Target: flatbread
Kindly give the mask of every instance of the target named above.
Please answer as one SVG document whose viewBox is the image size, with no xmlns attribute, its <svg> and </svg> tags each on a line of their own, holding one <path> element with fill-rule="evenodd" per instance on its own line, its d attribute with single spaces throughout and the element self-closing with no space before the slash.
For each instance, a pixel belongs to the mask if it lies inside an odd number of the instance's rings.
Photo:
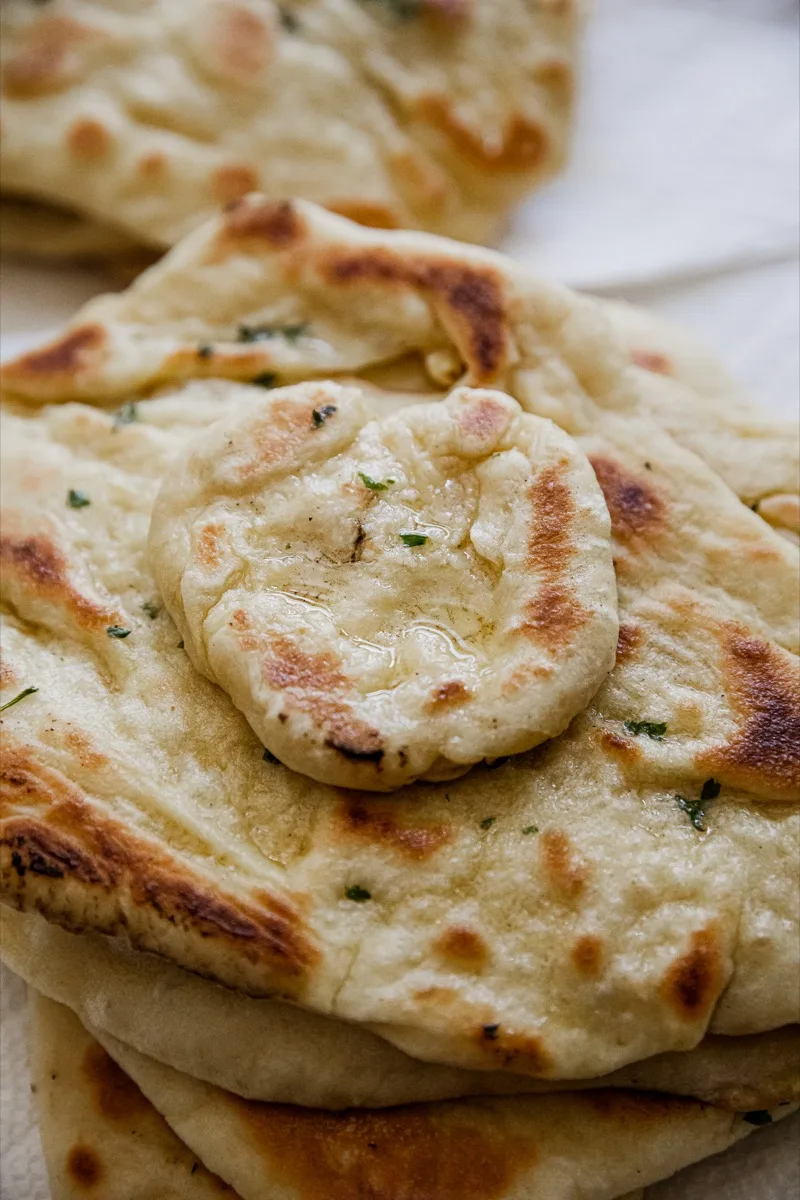
<svg viewBox="0 0 800 1200">
<path fill-rule="evenodd" d="M 629 349 L 634 364 L 642 373 L 642 399 L 651 415 L 681 442 L 703 457 L 737 494 L 775 528 L 796 542 L 800 533 L 800 456 L 796 425 L 767 418 L 756 412 L 744 394 L 713 354 L 684 330 L 660 316 L 622 301 L 600 300 L 605 315 Z"/>
<path fill-rule="evenodd" d="M 618 630 L 608 511 L 591 467 L 572 440 L 551 422 L 525 413 L 504 392 L 458 387 L 448 397 L 381 417 L 366 390 L 328 382 L 296 385 L 268 393 L 191 443 L 162 484 L 152 517 L 149 554 L 158 587 L 195 668 L 226 691 L 273 757 L 291 769 L 328 784 L 378 791 L 390 791 L 417 779 L 442 781 L 464 775 L 475 762 L 523 752 L 562 732 L 585 706 L 614 665 Z M 530 595 L 548 584 L 554 562 L 571 555 L 568 581 L 549 601 L 586 614 L 576 635 L 555 643 L 535 636 L 542 618 Z M 544 643 L 532 658 L 531 640 Z"/>
<path fill-rule="evenodd" d="M 104 1200 L 223 1200 L 238 1200 L 232 1189 L 210 1173 L 173 1132 L 128 1075 L 124 1073 L 67 1008 L 31 994 L 32 1085 L 35 1092 L 41 1139 L 48 1173 L 52 1200 L 86 1200 L 86 1196 L 102 1196 Z"/>
<path fill-rule="evenodd" d="M 578 1083 L 535 1080 L 502 1072 L 469 1072 L 414 1060 L 361 1026 L 332 1020 L 280 1002 L 253 999 L 195 976 L 156 957 L 132 950 L 121 939 L 68 933 L 35 914 L 22 914 L 0 905 L 0 950 L 4 962 L 39 991 L 74 1010 L 82 1021 L 169 1066 L 246 1098 L 330 1109 L 386 1106 L 475 1095 L 504 1095 L 592 1087 L 625 1087 L 692 1096 L 731 1111 L 761 1110 L 800 1099 L 800 1031 L 796 1026 L 748 1037 L 731 1038 L 709 1035 L 695 1050 L 656 1056 L 601 1078 Z"/>
<path fill-rule="evenodd" d="M 80 215 L 62 208 L 4 194 L 0 198 L 0 249 L 4 255 L 25 258 L 34 258 L 58 263 L 63 261 L 99 265 L 138 257 L 141 270 L 153 261 L 153 254 L 140 248 L 125 234 L 96 222 L 90 222 Z"/>
<path fill-rule="evenodd" d="M 708 1030 L 741 1035 L 798 1020 L 797 852 L 796 626 L 797 556 L 701 460 L 638 413 L 636 375 L 594 303 L 536 281 L 496 256 L 411 234 L 377 235 L 302 205 L 271 205 L 255 199 L 197 233 L 123 295 L 94 302 L 58 342 L 4 367 L 5 384 L 28 397 L 127 402 L 115 418 L 102 408 L 60 403 L 46 409 L 8 406 L 3 463 L 8 696 L 30 685 L 40 690 L 3 713 L 7 793 L 2 884 L 5 899 L 75 929 L 126 933 L 133 943 L 255 995 L 274 995 L 336 1017 L 367 1024 L 416 1057 L 550 1078 L 595 1077 L 652 1054 L 695 1047 Z M 153 495 L 189 437 L 254 400 L 254 388 L 219 379 L 187 387 L 180 380 L 211 375 L 346 376 L 404 359 L 403 391 L 456 353 L 467 385 L 500 387 L 537 415 L 556 419 L 592 461 L 611 515 L 622 630 L 617 665 L 586 711 L 547 747 L 444 786 L 415 784 L 387 802 L 325 788 L 262 759 L 262 747 L 225 695 L 194 672 L 159 601 L 145 553 Z M 237 326 L 310 322 L 314 336 L 237 342 Z M 542 636 L 570 638 L 575 614 L 544 604 Z M 71 508 L 69 489 L 85 490 L 90 506 Z M 159 382 L 174 390 L 147 399 Z"/>
<path fill-rule="evenodd" d="M 359 1110 L 337 1113 L 247 1102 L 148 1059 L 102 1034 L 99 1040 L 192 1149 L 234 1185 L 244 1200 L 349 1200 L 360 1194 L 398 1200 L 421 1193 L 431 1200 L 571 1200 L 577 1193 L 584 1200 L 609 1200 L 635 1185 L 653 1183 L 691 1162 L 720 1151 L 753 1131 L 751 1120 L 685 1100 L 637 1092 L 566 1093 L 559 1096 L 465 1100 L 376 1111 Z M 772 1113 L 773 1120 L 793 1111 L 790 1105 Z"/>
<path fill-rule="evenodd" d="M 478 241 L 491 238 L 511 205 L 527 190 L 552 175 L 563 163 L 569 138 L 579 14 L 572 0 L 532 4 L 525 0 L 475 4 L 464 0 L 291 0 L 279 6 L 267 0 L 207 0 L 187 6 L 179 0 L 155 0 L 144 7 L 119 0 L 52 0 L 44 10 L 24 0 L 4 0 L 1 15 L 4 136 L 0 164 L 5 189 L 58 204 L 110 223 L 146 246 L 168 247 L 223 204 L 259 188 L 274 197 L 297 194 L 371 225 L 427 228 Z"/>
</svg>

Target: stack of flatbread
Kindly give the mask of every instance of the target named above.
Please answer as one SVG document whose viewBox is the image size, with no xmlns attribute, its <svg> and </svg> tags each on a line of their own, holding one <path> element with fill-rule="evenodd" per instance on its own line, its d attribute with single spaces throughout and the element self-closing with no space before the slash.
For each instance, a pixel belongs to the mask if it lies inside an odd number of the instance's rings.
<svg viewBox="0 0 800 1200">
<path fill-rule="evenodd" d="M 295 194 L 371 226 L 424 228 L 469 240 L 490 241 L 517 199 L 561 168 L 569 141 L 579 16 L 577 0 L 194 0 L 50 0 L 45 6 L 26 0 L 3 0 L 0 16 L 0 88 L 3 97 L 2 220 L 4 249 L 20 254 L 115 263 L 118 268 L 138 270 L 224 204 L 257 189 L 274 199 Z"/>
<path fill-rule="evenodd" d="M 93 300 L 57 339 L 3 367 L 2 959 L 33 988 L 33 1071 L 53 1198 L 234 1196 L 266 1200 L 602 1200 L 629 1194 L 790 1114 L 800 1101 L 798 810 L 798 433 L 759 417 L 702 349 L 636 311 L 577 296 L 492 253 L 425 234 L 371 231 L 307 203 L 248 196 L 192 233 L 122 294 Z"/>
</svg>

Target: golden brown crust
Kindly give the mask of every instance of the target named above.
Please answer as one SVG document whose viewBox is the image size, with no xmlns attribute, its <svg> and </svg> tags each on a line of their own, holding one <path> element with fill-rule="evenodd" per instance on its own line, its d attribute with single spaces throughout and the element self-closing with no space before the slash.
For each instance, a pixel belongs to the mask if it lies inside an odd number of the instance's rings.
<svg viewBox="0 0 800 1200">
<path fill-rule="evenodd" d="M 69 578 L 67 561 L 60 551 L 46 535 L 18 536 L 3 533 L 0 537 L 0 560 L 7 580 L 14 579 L 33 600 L 42 600 L 62 606 L 82 628 L 97 632 L 120 621 L 118 610 L 100 605 L 82 594 Z"/>
<path fill-rule="evenodd" d="M 199 933 L 190 967 L 230 983 L 242 982 L 234 967 L 230 979 L 224 965 L 226 947 L 248 962 L 249 987 L 257 994 L 299 995 L 305 986 L 318 957 L 297 906 L 261 888 L 257 896 L 241 897 L 227 893 L 153 840 L 136 835 L 119 822 L 104 815 L 59 773 L 37 763 L 32 747 L 12 746 L 6 737 L 0 761 L 0 888 L 3 900 L 26 911 L 37 910 L 66 927 L 79 932 L 85 921 L 109 935 L 123 932 L 140 948 L 161 951 L 164 921 L 177 930 L 190 927 Z"/>
<path fill-rule="evenodd" d="M 590 460 L 607 503 L 615 536 L 625 543 L 632 542 L 639 538 L 648 538 L 661 531 L 666 526 L 666 508 L 663 500 L 648 481 L 640 477 L 635 477 L 618 463 L 608 458 L 590 455 Z"/>
<path fill-rule="evenodd" d="M 4 368 L 4 380 L 13 387 L 15 381 L 33 378 L 46 380 L 50 384 L 57 384 L 60 379 L 72 379 L 76 373 L 97 362 L 99 352 L 107 343 L 107 332 L 100 324 L 90 324 L 72 329 L 42 348 L 23 355 Z"/>
<path fill-rule="evenodd" d="M 345 802 L 338 814 L 337 825 L 339 836 L 349 841 L 357 841 L 389 850 L 418 861 L 424 860 L 435 854 L 450 842 L 453 836 L 453 830 L 445 824 L 410 824 L 397 818 L 397 806 L 390 801 L 379 800 L 371 797 L 367 800 L 357 795 Z"/>
<path fill-rule="evenodd" d="M 543 831 L 539 838 L 538 844 L 541 861 L 554 894 L 563 901 L 574 902 L 580 897 L 584 890 L 589 877 L 589 866 L 578 858 L 567 834 L 557 828 Z"/>
<path fill-rule="evenodd" d="M 694 1021 L 710 1014 L 726 981 L 726 975 L 718 930 L 713 922 L 707 927 L 692 934 L 686 951 L 674 962 L 665 975 L 662 987 L 662 994 L 666 1002 L 678 1016 L 687 1021 Z"/>
</svg>

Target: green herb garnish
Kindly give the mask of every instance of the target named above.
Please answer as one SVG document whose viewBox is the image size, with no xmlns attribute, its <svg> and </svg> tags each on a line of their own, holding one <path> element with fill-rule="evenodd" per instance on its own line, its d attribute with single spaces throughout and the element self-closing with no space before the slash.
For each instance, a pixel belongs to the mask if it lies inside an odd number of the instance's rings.
<svg viewBox="0 0 800 1200">
<path fill-rule="evenodd" d="M 269 389 L 275 386 L 278 378 L 276 373 L 272 372 L 264 372 L 251 379 L 251 385 Z"/>
<path fill-rule="evenodd" d="M 114 417 L 113 424 L 114 429 L 139 421 L 139 417 L 137 404 L 132 401 L 121 406 Z"/>
<path fill-rule="evenodd" d="M 753 1110 L 742 1114 L 743 1120 L 752 1125 L 757 1126 L 761 1126 L 771 1124 L 773 1120 L 770 1114 L 767 1110 Z"/>
<path fill-rule="evenodd" d="M 264 748 L 262 756 L 263 761 L 276 765 L 282 765 L 279 760 L 268 748 Z"/>
<path fill-rule="evenodd" d="M 400 538 L 407 547 L 415 547 L 423 545 L 427 542 L 428 536 L 415 533 L 401 533 Z"/>
<path fill-rule="evenodd" d="M 345 894 L 346 898 L 352 901 L 359 903 L 367 901 L 371 899 L 371 893 L 367 890 L 359 885 L 352 885 L 346 889 Z"/>
<path fill-rule="evenodd" d="M 292 343 L 296 341 L 307 333 L 310 327 L 308 322 L 302 322 L 281 326 L 264 325 L 256 326 L 239 325 L 236 340 L 241 343 L 251 343 L 269 340 L 280 336 Z"/>
<path fill-rule="evenodd" d="M 499 1032 L 499 1024 L 483 1025 L 483 1036 L 489 1040 L 496 1040 Z"/>
<path fill-rule="evenodd" d="M 527 836 L 528 835 L 535 834 L 539 832 L 538 826 L 534 825 L 530 825 L 522 829 L 522 834 Z"/>
<path fill-rule="evenodd" d="M 701 791 L 701 800 L 705 801 L 717 799 L 721 790 L 721 784 L 713 778 L 710 778 L 703 783 Z"/>
<path fill-rule="evenodd" d="M 142 610 L 151 620 L 156 618 L 160 612 L 160 608 L 153 601 L 147 600 L 141 606 Z"/>
<path fill-rule="evenodd" d="M 626 720 L 623 725 L 627 731 L 634 735 L 645 734 L 653 740 L 662 740 L 667 730 L 667 723 L 663 722 L 657 722 Z"/>
<path fill-rule="evenodd" d="M 319 409 L 312 409 L 312 423 L 315 428 L 320 428 L 330 416 L 332 416 L 337 410 L 335 405 L 326 405 Z"/>
<path fill-rule="evenodd" d="M 680 809 L 687 814 L 694 828 L 702 832 L 706 832 L 705 815 L 705 811 L 701 800 L 691 800 L 681 795 L 676 794 L 675 798 Z"/>
<path fill-rule="evenodd" d="M 39 691 L 38 687 L 31 686 L 24 689 L 13 698 L 0 706 L 0 712 L 4 711 L 16 704 L 28 696 Z"/>
<path fill-rule="evenodd" d="M 197 356 L 202 359 L 207 359 L 212 357 L 214 353 L 214 349 L 212 345 L 207 343 L 201 343 L 197 349 Z"/>
<path fill-rule="evenodd" d="M 67 502 L 68 506 L 74 509 L 79 509 L 90 505 L 91 501 L 85 493 L 79 490 L 69 489 L 67 496 Z"/>
<path fill-rule="evenodd" d="M 112 638 L 119 639 L 127 638 L 130 634 L 131 630 L 122 626 L 116 625 L 110 625 L 106 630 L 108 636 Z"/>
<path fill-rule="evenodd" d="M 385 482 L 376 481 L 361 471 L 357 473 L 365 487 L 374 492 L 380 492 L 388 489 L 389 486 L 394 484 L 395 480 L 389 479 Z"/>
<path fill-rule="evenodd" d="M 490 828 L 496 821 L 496 817 L 492 816 L 483 819 L 480 823 L 480 827 L 482 830 L 486 830 Z"/>
</svg>

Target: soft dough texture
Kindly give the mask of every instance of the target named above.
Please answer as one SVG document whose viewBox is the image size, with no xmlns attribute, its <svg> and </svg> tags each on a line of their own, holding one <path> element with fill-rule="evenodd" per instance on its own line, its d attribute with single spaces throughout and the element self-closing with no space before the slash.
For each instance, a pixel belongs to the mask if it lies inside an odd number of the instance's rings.
<svg viewBox="0 0 800 1200">
<path fill-rule="evenodd" d="M 661 1055 L 626 1067 L 612 1075 L 584 1081 L 539 1081 L 510 1073 L 461 1070 L 413 1059 L 358 1024 L 337 1021 L 275 1001 L 254 999 L 200 978 L 154 956 L 132 950 L 122 939 L 69 933 L 39 916 L 0 906 L 0 954 L 4 962 L 38 991 L 71 1008 L 86 1023 L 169 1066 L 249 1099 L 331 1109 L 386 1106 L 475 1095 L 503 1095 L 593 1087 L 624 1087 L 688 1095 L 733 1111 L 763 1110 L 800 1098 L 800 1029 L 796 1026 L 748 1037 L 708 1036 L 695 1050 Z"/>
<path fill-rule="evenodd" d="M 359 1194 L 397 1200 L 420 1194 L 431 1200 L 563 1200 L 611 1200 L 634 1185 L 654 1182 L 749 1135 L 754 1127 L 746 1119 L 686 1100 L 634 1092 L 565 1093 L 559 1096 L 475 1099 L 381 1110 L 351 1110 L 342 1114 L 247 1102 L 146 1058 L 104 1034 L 98 1039 L 202 1161 L 235 1186 L 244 1200 L 350 1199 Z M 773 1120 L 792 1113 L 793 1105 L 774 1112 Z"/>
<path fill-rule="evenodd" d="M 84 1200 L 95 1195 L 105 1200 L 238 1200 L 234 1191 L 206 1169 L 191 1150 L 183 1144 L 129 1076 L 115 1062 L 67 1008 L 31 994 L 31 1076 L 36 1095 L 40 1132 L 52 1200 Z"/>
<path fill-rule="evenodd" d="M 118 0 L 51 0 L 44 9 L 25 0 L 3 0 L 0 16 L 4 137 L 0 158 L 4 189 L 82 211 L 153 247 L 168 247 L 220 206 L 258 188 L 273 196 L 299 195 L 370 225 L 430 228 L 478 241 L 490 239 L 510 206 L 529 188 L 550 176 L 563 163 L 569 132 L 579 15 L 574 1 L 480 0 L 289 0 L 279 5 L 269 0 L 152 0 L 140 5 Z"/>
<path fill-rule="evenodd" d="M 596 304 L 532 278 L 498 256 L 415 234 L 376 234 L 304 205 L 272 205 L 254 198 L 195 234 L 123 295 L 94 302 L 57 342 L 4 366 L 3 379 L 19 396 L 59 398 L 50 408 L 7 404 L 3 431 L 3 583 L 6 609 L 4 698 L 40 688 L 3 714 L 6 804 L 2 835 L 2 897 L 72 928 L 126 933 L 134 943 L 255 995 L 277 995 L 340 1018 L 367 1023 L 416 1057 L 550 1078 L 597 1076 L 656 1052 L 693 1048 L 707 1032 L 758 1032 L 798 1020 L 797 753 L 797 555 L 698 458 L 641 413 L 637 374 Z M 363 375 L 389 389 L 393 370 L 402 376 L 401 395 L 441 393 L 442 364 L 457 361 L 466 386 L 500 388 L 537 416 L 555 419 L 589 456 L 611 515 L 621 623 L 616 666 L 583 712 L 549 745 L 445 785 L 416 783 L 387 800 L 326 787 L 262 759 L 262 747 L 227 696 L 193 669 L 160 602 L 147 560 L 146 541 L 154 495 L 191 437 L 262 394 L 229 381 L 272 371 L 286 381 Z M 309 322 L 314 336 L 243 342 L 238 327 Z M 71 508 L 67 493 L 77 487 L 91 501 Z M 125 399 L 118 416 L 100 406 Z"/>
<path fill-rule="evenodd" d="M 503 392 L 461 388 L 446 399 L 376 419 L 367 392 L 331 383 L 296 385 L 259 400 L 190 444 L 162 484 L 151 524 L 150 555 L 157 583 L 195 667 L 226 690 L 270 752 L 289 768 L 334 785 L 389 791 L 417 778 L 441 780 L 462 775 L 474 762 L 522 752 L 557 734 L 584 708 L 614 664 L 618 628 L 608 512 L 592 469 L 577 445 L 551 422 L 526 414 Z"/>
</svg>

